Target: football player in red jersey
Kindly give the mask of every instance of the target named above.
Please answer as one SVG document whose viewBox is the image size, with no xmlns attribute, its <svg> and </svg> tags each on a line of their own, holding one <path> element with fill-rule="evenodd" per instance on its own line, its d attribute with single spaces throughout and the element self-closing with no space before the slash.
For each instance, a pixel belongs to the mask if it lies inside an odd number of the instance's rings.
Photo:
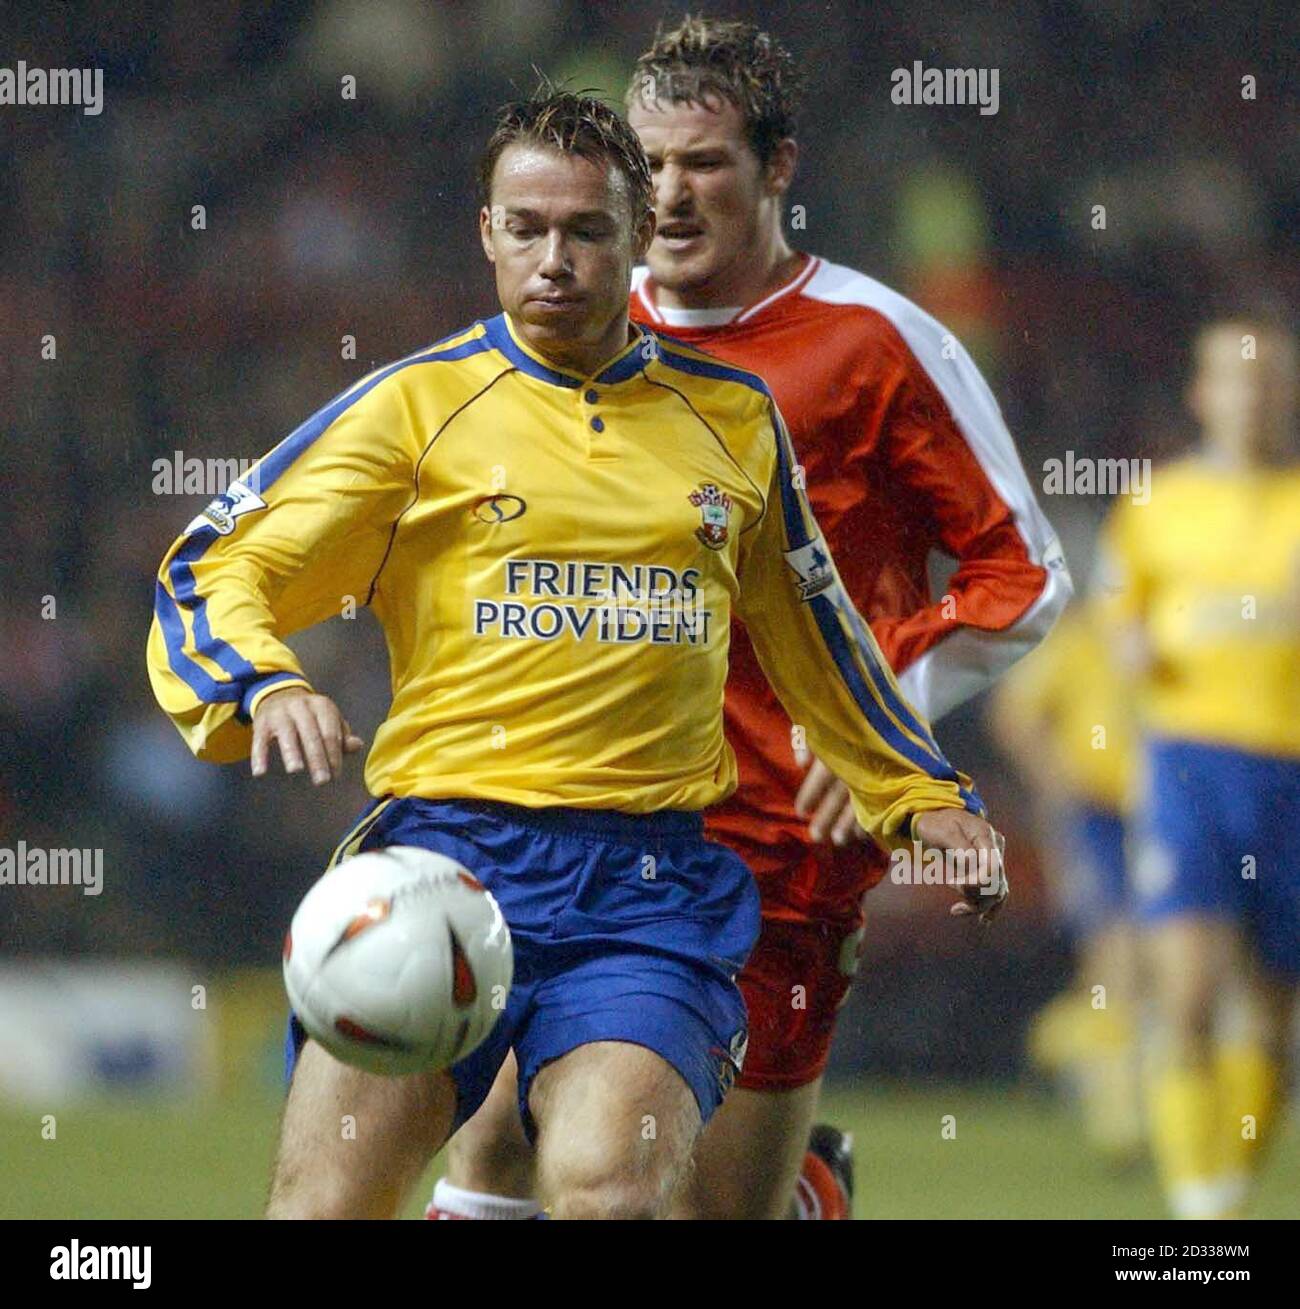
<svg viewBox="0 0 1300 1309">
<path fill-rule="evenodd" d="M 994 397 L 968 354 L 944 327 L 909 300 L 863 274 L 789 247 L 781 218 L 799 154 L 793 133 L 801 76 L 790 54 L 771 36 L 746 23 L 688 17 L 640 57 L 628 96 L 629 120 L 646 148 L 654 177 L 657 233 L 631 291 L 633 319 L 765 377 L 788 424 L 810 499 L 852 598 L 871 626 L 911 702 L 933 721 L 985 687 L 1042 639 L 1071 596 L 1071 581 L 1056 537 L 1038 506 Z M 739 980 L 749 1011 L 750 1039 L 740 1079 L 700 1140 L 692 1185 L 678 1205 L 683 1217 L 848 1217 L 852 1164 L 841 1133 L 812 1126 L 836 1016 L 856 972 L 864 893 L 883 878 L 888 860 L 857 826 L 845 787 L 802 749 L 802 736 L 768 688 L 742 625 L 734 626 L 725 724 L 741 770 L 738 792 L 709 816 L 710 833 L 742 854 L 759 880 L 763 909 L 762 935 Z M 511 1089 L 502 1085 L 451 1144 L 449 1174 L 435 1191 L 430 1217 L 528 1217 L 530 1169 Z M 943 598 L 931 596 L 926 565 L 932 549 L 957 562 Z"/>
</svg>

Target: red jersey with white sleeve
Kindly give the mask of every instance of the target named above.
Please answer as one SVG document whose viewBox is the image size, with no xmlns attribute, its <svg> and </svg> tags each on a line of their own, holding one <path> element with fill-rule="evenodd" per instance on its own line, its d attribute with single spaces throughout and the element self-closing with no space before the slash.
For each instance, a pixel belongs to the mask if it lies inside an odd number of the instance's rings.
<svg viewBox="0 0 1300 1309">
<path fill-rule="evenodd" d="M 1070 597 L 1072 585 L 1058 541 L 1035 499 L 995 399 L 969 355 L 943 326 L 906 298 L 861 273 L 805 254 L 793 278 L 757 303 L 739 309 L 675 310 L 660 306 L 646 268 L 635 272 L 630 305 L 633 319 L 765 378 L 786 421 L 814 511 L 850 595 L 866 619 L 910 702 L 932 721 L 985 687 L 1042 639 Z M 794 729 L 764 678 L 742 624 L 734 624 L 725 710 L 726 731 L 739 761 L 739 790 L 708 816 L 709 833 L 736 849 L 756 872 L 767 918 L 840 923 L 855 921 L 862 892 L 882 878 L 888 863 L 875 845 L 814 846 L 792 805 L 806 770 L 796 760 Z M 927 567 L 931 550 L 949 555 L 958 564 L 943 597 L 931 596 Z"/>
</svg>

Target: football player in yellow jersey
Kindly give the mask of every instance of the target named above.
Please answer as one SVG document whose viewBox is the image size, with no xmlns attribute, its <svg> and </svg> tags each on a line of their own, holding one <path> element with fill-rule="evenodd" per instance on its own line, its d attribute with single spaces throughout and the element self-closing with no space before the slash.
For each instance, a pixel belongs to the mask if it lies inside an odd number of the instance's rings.
<svg viewBox="0 0 1300 1309">
<path fill-rule="evenodd" d="M 987 917 L 1005 898 L 999 844 L 968 781 L 941 756 L 927 725 L 906 702 L 844 590 L 808 507 L 781 418 L 760 379 L 628 324 L 629 279 L 654 230 L 648 163 L 635 135 L 606 105 L 557 93 L 505 108 L 485 154 L 480 228 L 504 313 L 365 378 L 300 427 L 189 526 L 161 567 L 148 663 L 155 692 L 197 755 L 220 761 L 248 757 L 260 776 L 277 749 L 285 767 L 326 783 L 360 745 L 335 703 L 314 690 L 283 638 L 364 596 L 389 641 L 394 701 L 366 762 L 372 801 L 335 856 L 391 844 L 419 844 L 467 864 L 498 898 L 515 940 L 515 983 L 489 1040 L 447 1071 L 390 1080 L 341 1065 L 293 1026 L 289 1093 L 268 1213 L 277 1216 L 391 1216 L 434 1152 L 481 1103 L 509 1049 L 517 1056 L 520 1118 L 537 1145 L 538 1189 L 556 1217 L 653 1217 L 666 1213 L 700 1130 L 726 1093 L 744 1056 L 745 1016 L 735 977 L 758 932 L 757 891 L 740 858 L 703 837 L 701 810 L 733 790 L 737 771 L 721 719 L 731 607 L 744 616 L 766 673 L 816 751 L 848 785 L 860 823 L 878 837 L 967 851 L 997 875 L 965 890 L 955 910 Z M 355 1116 L 365 1149 L 339 1138 L 339 1106 Z"/>
<path fill-rule="evenodd" d="M 1291 332 L 1250 318 L 1215 322 L 1198 336 L 1189 402 L 1204 434 L 1198 453 L 1155 471 L 1150 504 L 1123 503 L 1104 532 L 1102 593 L 1120 647 L 1139 674 L 1138 705 L 1147 742 L 1132 878 L 1163 1036 L 1150 1091 L 1150 1134 L 1171 1209 L 1179 1216 L 1206 1217 L 1239 1213 L 1265 1144 L 1277 1131 L 1292 1004 L 1300 966 L 1300 442 L 1297 435 L 1297 351 Z M 1230 981 L 1252 963 L 1260 969 L 1258 1030 L 1250 1040 L 1225 1043 L 1216 1024 L 1218 1001 Z"/>
<path fill-rule="evenodd" d="M 1069 608 L 1043 644 L 1013 668 L 996 687 L 989 721 L 997 741 L 1031 792 L 1052 895 L 1075 951 L 1076 969 L 1071 987 L 1039 1013 L 1029 1043 L 1035 1061 L 1049 1070 L 1066 1074 L 1078 1095 L 1089 1139 L 1116 1165 L 1130 1164 L 1143 1145 L 1137 1007 L 1136 941 L 1129 907 L 1124 848 L 1125 818 L 1131 798 L 1137 742 L 1128 688 L 1113 660 L 1093 607 L 1082 601 Z"/>
</svg>

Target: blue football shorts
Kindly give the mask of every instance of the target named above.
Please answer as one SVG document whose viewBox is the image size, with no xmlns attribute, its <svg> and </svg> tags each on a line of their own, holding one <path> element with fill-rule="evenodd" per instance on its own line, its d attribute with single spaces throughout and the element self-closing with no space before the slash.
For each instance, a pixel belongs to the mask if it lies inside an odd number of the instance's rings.
<svg viewBox="0 0 1300 1309">
<path fill-rule="evenodd" d="M 1140 808 L 1132 878 L 1137 915 L 1141 922 L 1154 923 L 1176 915 L 1201 914 L 1230 917 L 1239 923 L 1267 967 L 1286 978 L 1300 978 L 1300 760 L 1252 754 L 1240 750 L 1187 741 L 1161 739 L 1148 743 L 1145 800 Z"/>
<path fill-rule="evenodd" d="M 566 808 L 529 809 L 498 802 L 387 797 L 369 804 L 330 862 L 389 845 L 417 846 L 445 855 L 469 869 L 496 898 L 513 935 L 514 979 L 504 1010 L 485 1043 L 450 1068 L 458 1094 L 456 1127 L 480 1107 L 511 1047 L 518 1060 L 520 1114 L 530 1140 L 536 1131 L 527 1104 L 532 1079 L 544 1065 L 591 1041 L 622 1041 L 647 1047 L 665 1059 L 689 1085 L 707 1122 L 740 1071 L 747 1037 L 745 1005 L 735 980 L 757 937 L 760 920 L 758 891 L 747 865 L 729 848 L 704 838 L 702 815 L 681 810 L 644 815 Z M 292 1014 L 285 1058 L 290 1079 L 306 1033 Z"/>
</svg>

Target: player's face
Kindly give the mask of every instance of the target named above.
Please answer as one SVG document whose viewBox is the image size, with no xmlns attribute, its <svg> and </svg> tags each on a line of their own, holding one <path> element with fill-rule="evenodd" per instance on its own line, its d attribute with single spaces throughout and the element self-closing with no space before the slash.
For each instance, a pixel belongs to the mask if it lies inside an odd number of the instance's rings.
<svg viewBox="0 0 1300 1309">
<path fill-rule="evenodd" d="M 726 100 L 712 100 L 709 105 L 642 100 L 631 106 L 628 119 L 647 152 L 655 187 L 656 234 L 646 255 L 651 274 L 660 287 L 679 293 L 742 285 L 747 281 L 740 271 L 763 246 L 763 231 L 789 182 L 784 158 L 774 167 L 764 168 L 745 136 L 742 112 Z"/>
<path fill-rule="evenodd" d="M 483 247 L 494 268 L 499 299 L 526 343 L 557 362 L 593 366 L 614 354 L 626 341 L 626 314 L 632 267 L 642 256 L 654 228 L 651 217 L 639 232 L 633 229 L 627 182 L 619 168 L 522 142 L 504 149 L 495 167 L 490 204 L 479 212 Z"/>
<path fill-rule="evenodd" d="M 1195 372 L 1189 394 L 1190 408 L 1202 426 L 1207 444 L 1233 460 L 1249 461 L 1294 457 L 1297 389 L 1296 353 L 1292 342 L 1271 330 L 1243 322 L 1218 324 L 1203 332 L 1197 344 Z"/>
</svg>

